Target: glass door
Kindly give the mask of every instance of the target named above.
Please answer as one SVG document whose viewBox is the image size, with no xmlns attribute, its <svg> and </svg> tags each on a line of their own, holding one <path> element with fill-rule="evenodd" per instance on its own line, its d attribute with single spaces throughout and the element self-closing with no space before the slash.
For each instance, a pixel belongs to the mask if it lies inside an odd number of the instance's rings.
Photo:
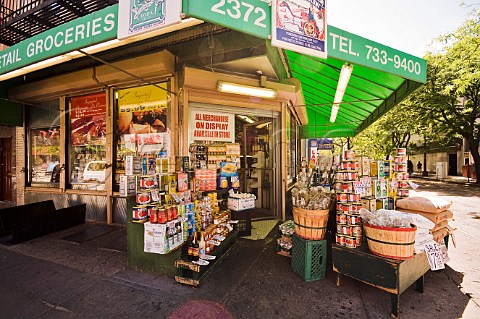
<svg viewBox="0 0 480 319">
<path fill-rule="evenodd" d="M 269 119 L 243 125 L 242 157 L 243 179 L 243 192 L 252 193 L 257 196 L 255 207 L 260 217 L 263 215 L 267 217 L 275 216 L 275 208 L 274 204 L 275 192 L 274 172 L 273 167 L 275 153 L 274 152 L 272 143 L 273 119 Z"/>
</svg>

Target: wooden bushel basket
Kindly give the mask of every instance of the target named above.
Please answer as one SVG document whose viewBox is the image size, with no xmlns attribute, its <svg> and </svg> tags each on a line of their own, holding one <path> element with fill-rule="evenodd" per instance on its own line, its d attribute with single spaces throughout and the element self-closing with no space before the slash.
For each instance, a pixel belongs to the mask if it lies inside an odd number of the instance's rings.
<svg viewBox="0 0 480 319">
<path fill-rule="evenodd" d="M 363 225 L 366 236 L 369 249 L 372 253 L 383 257 L 395 259 L 408 259 L 413 257 L 416 230 L 416 226 L 412 225 L 412 228 L 393 228 L 377 226 L 364 223 Z"/>
<path fill-rule="evenodd" d="M 293 209 L 293 213 L 295 228 L 295 232 L 298 236 L 308 240 L 322 240 L 325 238 L 326 232 L 329 213 L 329 210 L 310 210 L 294 207 Z"/>
</svg>

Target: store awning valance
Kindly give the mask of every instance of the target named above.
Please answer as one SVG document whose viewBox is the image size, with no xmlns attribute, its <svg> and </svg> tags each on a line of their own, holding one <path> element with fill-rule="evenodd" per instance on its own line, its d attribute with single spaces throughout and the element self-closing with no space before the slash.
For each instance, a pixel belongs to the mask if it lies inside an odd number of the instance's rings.
<svg viewBox="0 0 480 319">
<path fill-rule="evenodd" d="M 323 59 L 286 50 L 285 53 L 288 61 L 291 77 L 296 78 L 300 81 L 305 105 L 293 105 L 297 108 L 305 108 L 309 122 L 300 127 L 300 138 L 343 137 L 352 137 L 359 133 L 400 102 L 413 92 L 425 82 L 426 72 L 426 62 L 421 59 L 352 34 L 334 27 L 329 28 L 339 36 L 329 38 L 329 58 Z M 353 66 L 353 71 L 344 94 L 335 122 L 330 123 L 330 117 L 341 69 L 346 62 Z M 342 43 L 333 43 L 334 39 L 347 39 Z M 359 43 L 354 46 L 350 43 Z M 379 53 L 377 57 L 377 47 Z"/>
</svg>

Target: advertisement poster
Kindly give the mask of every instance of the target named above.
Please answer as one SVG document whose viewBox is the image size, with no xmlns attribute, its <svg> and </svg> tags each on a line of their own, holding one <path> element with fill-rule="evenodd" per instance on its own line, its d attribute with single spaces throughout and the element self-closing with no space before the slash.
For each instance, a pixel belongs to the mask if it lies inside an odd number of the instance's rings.
<svg viewBox="0 0 480 319">
<path fill-rule="evenodd" d="M 165 225 L 161 224 L 152 224 L 148 222 L 144 224 L 144 252 L 149 253 L 165 254 L 168 250 L 167 245 L 165 238 L 166 237 L 165 230 Z"/>
<path fill-rule="evenodd" d="M 99 94 L 87 95 L 71 98 L 70 104 L 70 112 L 72 145 L 83 145 L 89 143 L 94 144 L 97 139 L 101 144 L 104 140 L 106 135 L 106 93 L 97 93 Z"/>
<path fill-rule="evenodd" d="M 272 45 L 285 49 L 322 58 L 327 58 L 327 53 L 326 36 L 327 32 L 326 11 L 326 0 L 274 0 L 272 4 Z"/>
<path fill-rule="evenodd" d="M 138 87 L 117 91 L 118 95 L 118 133 L 122 134 L 126 133 L 133 134 L 158 133 L 167 131 L 167 108 L 168 96 L 166 91 L 152 85 Z M 158 85 L 167 89 L 167 83 L 159 83 Z"/>
<path fill-rule="evenodd" d="M 230 142 L 234 142 L 235 134 L 235 130 L 234 115 L 232 114 L 218 113 L 210 111 L 192 111 L 190 113 L 190 118 L 191 128 L 190 132 L 192 141 L 209 141 Z"/>
<path fill-rule="evenodd" d="M 170 154 L 170 134 L 168 131 L 163 133 L 154 133 L 138 134 L 136 135 L 137 145 L 138 150 L 139 154 L 158 154 L 164 152 L 165 155 Z"/>
<path fill-rule="evenodd" d="M 158 29 L 181 22 L 181 0 L 121 0 L 119 3 L 119 16 L 118 21 L 122 21 L 118 26 L 118 39 L 122 39 L 152 30 Z"/>
</svg>

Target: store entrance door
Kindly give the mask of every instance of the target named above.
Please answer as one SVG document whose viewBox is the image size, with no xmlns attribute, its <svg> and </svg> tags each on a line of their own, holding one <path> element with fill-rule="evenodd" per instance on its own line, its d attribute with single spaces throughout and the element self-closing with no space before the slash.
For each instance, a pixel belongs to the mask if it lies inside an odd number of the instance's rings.
<svg viewBox="0 0 480 319">
<path fill-rule="evenodd" d="M 274 126 L 273 119 L 269 119 L 243 125 L 243 136 L 241 149 L 242 153 L 242 162 L 243 176 L 242 191 L 255 194 L 257 198 L 255 204 L 255 209 L 253 213 L 253 217 L 270 217 L 275 216 L 275 175 L 273 166 L 275 153 L 273 148 L 272 141 L 273 130 Z"/>
<path fill-rule="evenodd" d="M 12 148 L 12 138 L 0 138 L 0 152 L 1 156 L 0 167 L 0 184 L 1 188 L 0 193 L 0 201 L 12 201 Z"/>
</svg>

